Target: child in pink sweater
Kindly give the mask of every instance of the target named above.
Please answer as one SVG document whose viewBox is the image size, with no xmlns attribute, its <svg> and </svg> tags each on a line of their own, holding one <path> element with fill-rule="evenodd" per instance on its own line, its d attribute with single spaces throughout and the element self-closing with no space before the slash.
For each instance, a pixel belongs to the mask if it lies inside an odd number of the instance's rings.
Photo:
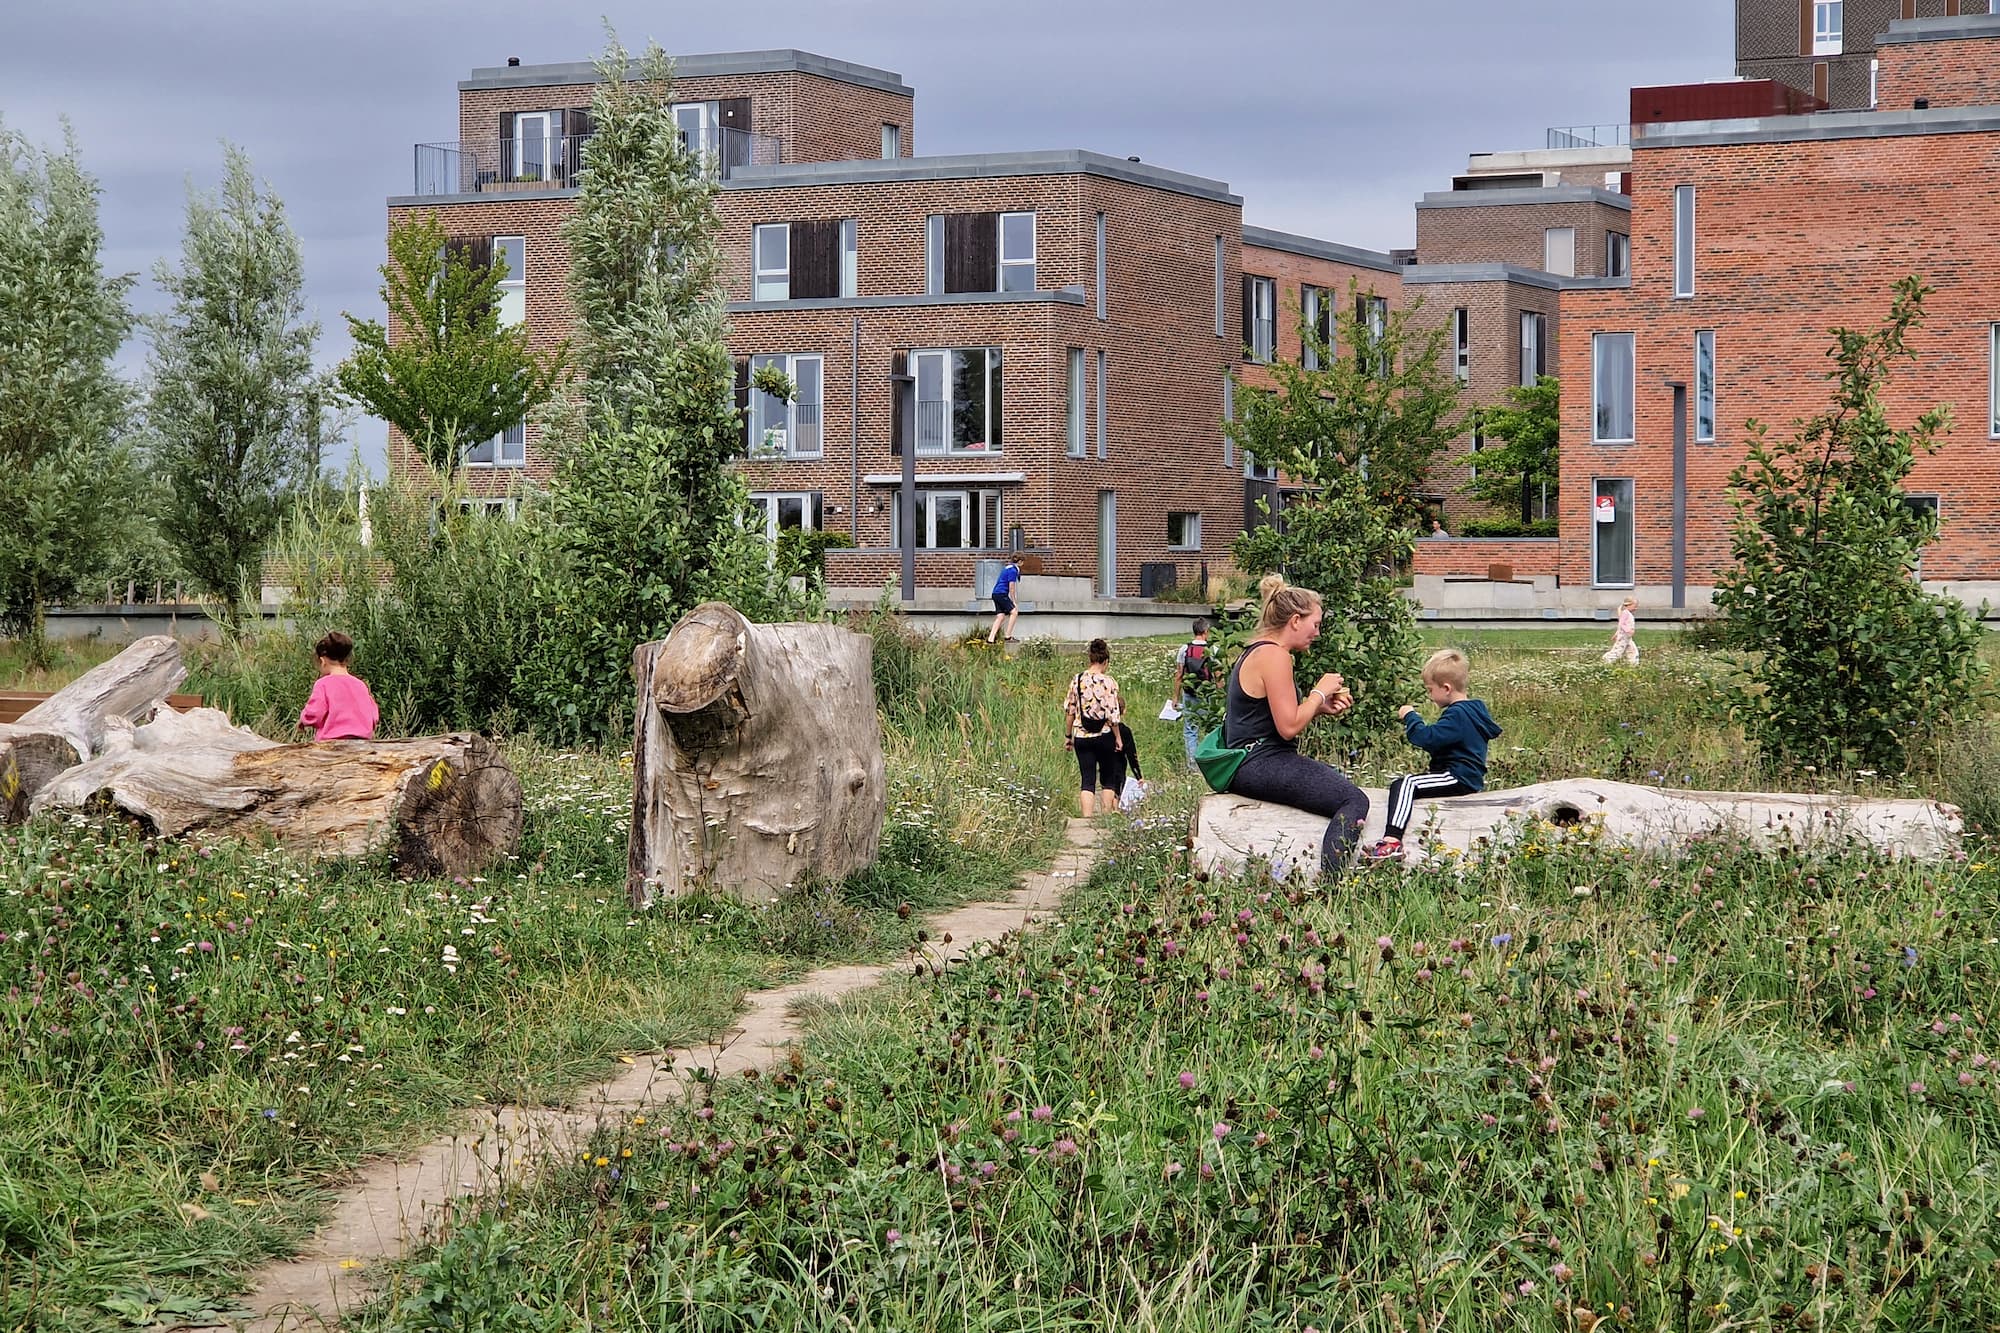
<svg viewBox="0 0 2000 1333">
<path fill-rule="evenodd" d="M 319 677 L 299 718 L 300 725 L 313 730 L 315 740 L 372 739 L 380 713 L 367 685 L 351 674 L 348 663 L 354 645 L 345 633 L 330 631 L 315 646 Z"/>
</svg>

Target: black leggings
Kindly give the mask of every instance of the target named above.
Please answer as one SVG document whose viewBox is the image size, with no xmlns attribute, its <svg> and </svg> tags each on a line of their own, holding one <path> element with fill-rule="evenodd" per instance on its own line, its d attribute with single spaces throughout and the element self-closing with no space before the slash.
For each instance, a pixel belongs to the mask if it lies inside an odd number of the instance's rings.
<svg viewBox="0 0 2000 1333">
<path fill-rule="evenodd" d="M 1330 820 L 1321 845 L 1322 874 L 1335 874 L 1357 840 L 1368 812 L 1368 797 L 1345 775 L 1333 767 L 1308 758 L 1287 747 L 1265 745 L 1252 752 L 1236 772 L 1228 787 L 1231 794 L 1292 807 Z"/>
<path fill-rule="evenodd" d="M 1081 792 L 1097 791 L 1101 779 L 1105 789 L 1116 793 L 1123 785 L 1123 761 L 1115 748 L 1113 731 L 1108 728 L 1096 734 L 1074 739 L 1073 746 L 1079 769 Z"/>
</svg>

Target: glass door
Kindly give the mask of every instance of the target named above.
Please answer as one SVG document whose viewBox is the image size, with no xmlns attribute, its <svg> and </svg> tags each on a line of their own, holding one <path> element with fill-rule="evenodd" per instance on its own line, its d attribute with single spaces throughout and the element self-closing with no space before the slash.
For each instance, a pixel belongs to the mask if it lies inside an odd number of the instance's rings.
<svg viewBox="0 0 2000 1333">
<path fill-rule="evenodd" d="M 968 498 L 966 492 L 935 492 L 930 495 L 928 545 L 932 548 L 956 549 L 968 546 L 967 502 Z"/>
<path fill-rule="evenodd" d="M 1116 538 L 1116 496 L 1114 491 L 1100 491 L 1098 499 L 1098 596 L 1103 597 L 1115 597 L 1117 593 Z"/>
<path fill-rule="evenodd" d="M 551 179 L 550 167 L 555 158 L 553 139 L 554 133 L 554 117 L 551 112 L 518 113 L 515 119 L 515 159 L 512 165 L 514 180 L 545 181 Z"/>
<path fill-rule="evenodd" d="M 1634 548 L 1633 481 L 1628 478 L 1598 478 L 1594 484 L 1592 521 L 1593 541 L 1593 583 L 1601 587 L 1630 587 L 1634 585 Z"/>
</svg>

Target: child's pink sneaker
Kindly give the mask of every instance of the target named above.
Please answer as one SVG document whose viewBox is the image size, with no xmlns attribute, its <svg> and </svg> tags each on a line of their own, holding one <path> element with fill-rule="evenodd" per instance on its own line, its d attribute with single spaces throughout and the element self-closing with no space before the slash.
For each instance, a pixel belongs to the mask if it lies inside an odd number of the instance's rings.
<svg viewBox="0 0 2000 1333">
<path fill-rule="evenodd" d="M 1372 860 L 1379 861 L 1400 858 L 1402 851 L 1401 839 L 1385 837 L 1374 844 L 1369 854 Z"/>
</svg>

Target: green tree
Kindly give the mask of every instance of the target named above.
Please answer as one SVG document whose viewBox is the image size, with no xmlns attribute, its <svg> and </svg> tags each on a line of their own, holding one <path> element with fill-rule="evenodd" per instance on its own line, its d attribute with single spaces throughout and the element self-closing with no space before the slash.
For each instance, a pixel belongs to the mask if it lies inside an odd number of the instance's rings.
<svg viewBox="0 0 2000 1333">
<path fill-rule="evenodd" d="M 544 502 L 537 507 L 532 596 L 546 617 L 517 676 L 517 693 L 544 728 L 563 735 L 604 736 L 621 726 L 631 707 L 630 655 L 638 643 L 661 637 L 681 614 L 704 599 L 727 599 L 754 619 L 785 607 L 785 583 L 774 576 L 769 549 L 748 520 L 747 493 L 733 465 L 744 447 L 718 272 L 716 183 L 686 149 L 672 113 L 671 64 L 657 46 L 649 49 L 639 78 L 628 78 L 628 56 L 613 36 L 599 66 L 591 140 L 574 215 L 564 224 L 578 319 L 578 378 L 547 419 L 554 470 Z"/>
<path fill-rule="evenodd" d="M 1888 319 L 1874 332 L 1835 328 L 1832 406 L 1796 425 L 1790 438 L 1772 442 L 1763 423 L 1751 421 L 1746 461 L 1732 475 L 1735 565 L 1719 577 L 1715 596 L 1733 640 L 1752 652 L 1736 705 L 1753 733 L 1773 756 L 1819 765 L 1902 769 L 1918 743 L 1976 704 L 1986 674 L 1976 655 L 1982 634 L 1978 621 L 1958 600 L 1925 592 L 1914 575 L 1920 553 L 1939 536 L 1936 511 L 1908 503 L 1901 486 L 1919 454 L 1935 453 L 1950 430 L 1949 406 L 1928 409 L 1905 431 L 1890 427 L 1880 395 L 1895 363 L 1912 358 L 1907 339 L 1922 323 L 1927 286 L 1914 275 L 1897 283 Z"/>
<path fill-rule="evenodd" d="M 477 264 L 464 246 L 451 243 L 437 217 L 425 214 L 394 225 L 380 291 L 397 336 L 381 323 L 345 315 L 356 350 L 335 370 L 335 382 L 348 401 L 396 428 L 438 473 L 453 470 L 467 449 L 521 423 L 551 399 L 564 375 L 565 348 L 545 355 L 533 349 L 526 326 L 501 324 L 498 285 L 507 276 L 504 258 Z"/>
<path fill-rule="evenodd" d="M 1355 688 L 1356 706 L 1328 727 L 1313 729 L 1314 744 L 1334 747 L 1387 726 L 1414 686 L 1420 648 L 1414 605 L 1403 594 L 1398 573 L 1410 555 L 1431 459 L 1463 431 L 1456 378 L 1442 369 L 1443 330 L 1420 330 L 1405 312 L 1388 316 L 1379 332 L 1353 317 L 1339 316 L 1332 341 L 1306 326 L 1301 333 L 1317 367 L 1280 360 L 1271 367 L 1277 389 L 1239 393 L 1240 418 L 1226 428 L 1239 446 L 1280 469 L 1295 489 L 1277 520 L 1239 536 L 1233 551 L 1238 566 L 1254 575 L 1275 571 L 1322 594 L 1325 611 L 1321 636 L 1298 664 L 1305 679 L 1329 670 L 1341 672 Z"/>
<path fill-rule="evenodd" d="M 281 201 L 256 181 L 246 154 L 226 144 L 224 180 L 213 197 L 190 191 L 181 264 L 160 263 L 155 277 L 172 302 L 166 313 L 143 321 L 153 337 L 145 414 L 148 459 L 168 489 L 160 524 L 182 567 L 201 590 L 220 599 L 227 623 L 239 624 L 246 585 L 254 590 L 266 545 L 291 499 L 317 476 L 321 399 L 311 357 L 320 326 L 305 319 L 302 253 Z"/>
<path fill-rule="evenodd" d="M 1534 385 L 1509 388 L 1506 404 L 1479 410 L 1477 420 L 1486 442 L 1476 458 L 1478 476 L 1463 488 L 1465 494 L 1497 507 L 1518 506 L 1521 523 L 1531 523 L 1537 516 L 1538 500 L 1543 506 L 1555 500 L 1559 483 L 1560 385 L 1555 377 L 1542 375 Z"/>
<path fill-rule="evenodd" d="M 80 166 L 73 137 L 66 132 L 61 153 L 42 152 L 0 126 L 0 626 L 24 636 L 32 660 L 47 662 L 46 607 L 71 598 L 101 573 L 109 554 L 126 543 L 133 520 L 134 467 L 120 436 L 130 408 L 130 393 L 110 364 L 133 323 L 125 299 L 133 278 L 103 274 L 96 183 Z"/>
</svg>

